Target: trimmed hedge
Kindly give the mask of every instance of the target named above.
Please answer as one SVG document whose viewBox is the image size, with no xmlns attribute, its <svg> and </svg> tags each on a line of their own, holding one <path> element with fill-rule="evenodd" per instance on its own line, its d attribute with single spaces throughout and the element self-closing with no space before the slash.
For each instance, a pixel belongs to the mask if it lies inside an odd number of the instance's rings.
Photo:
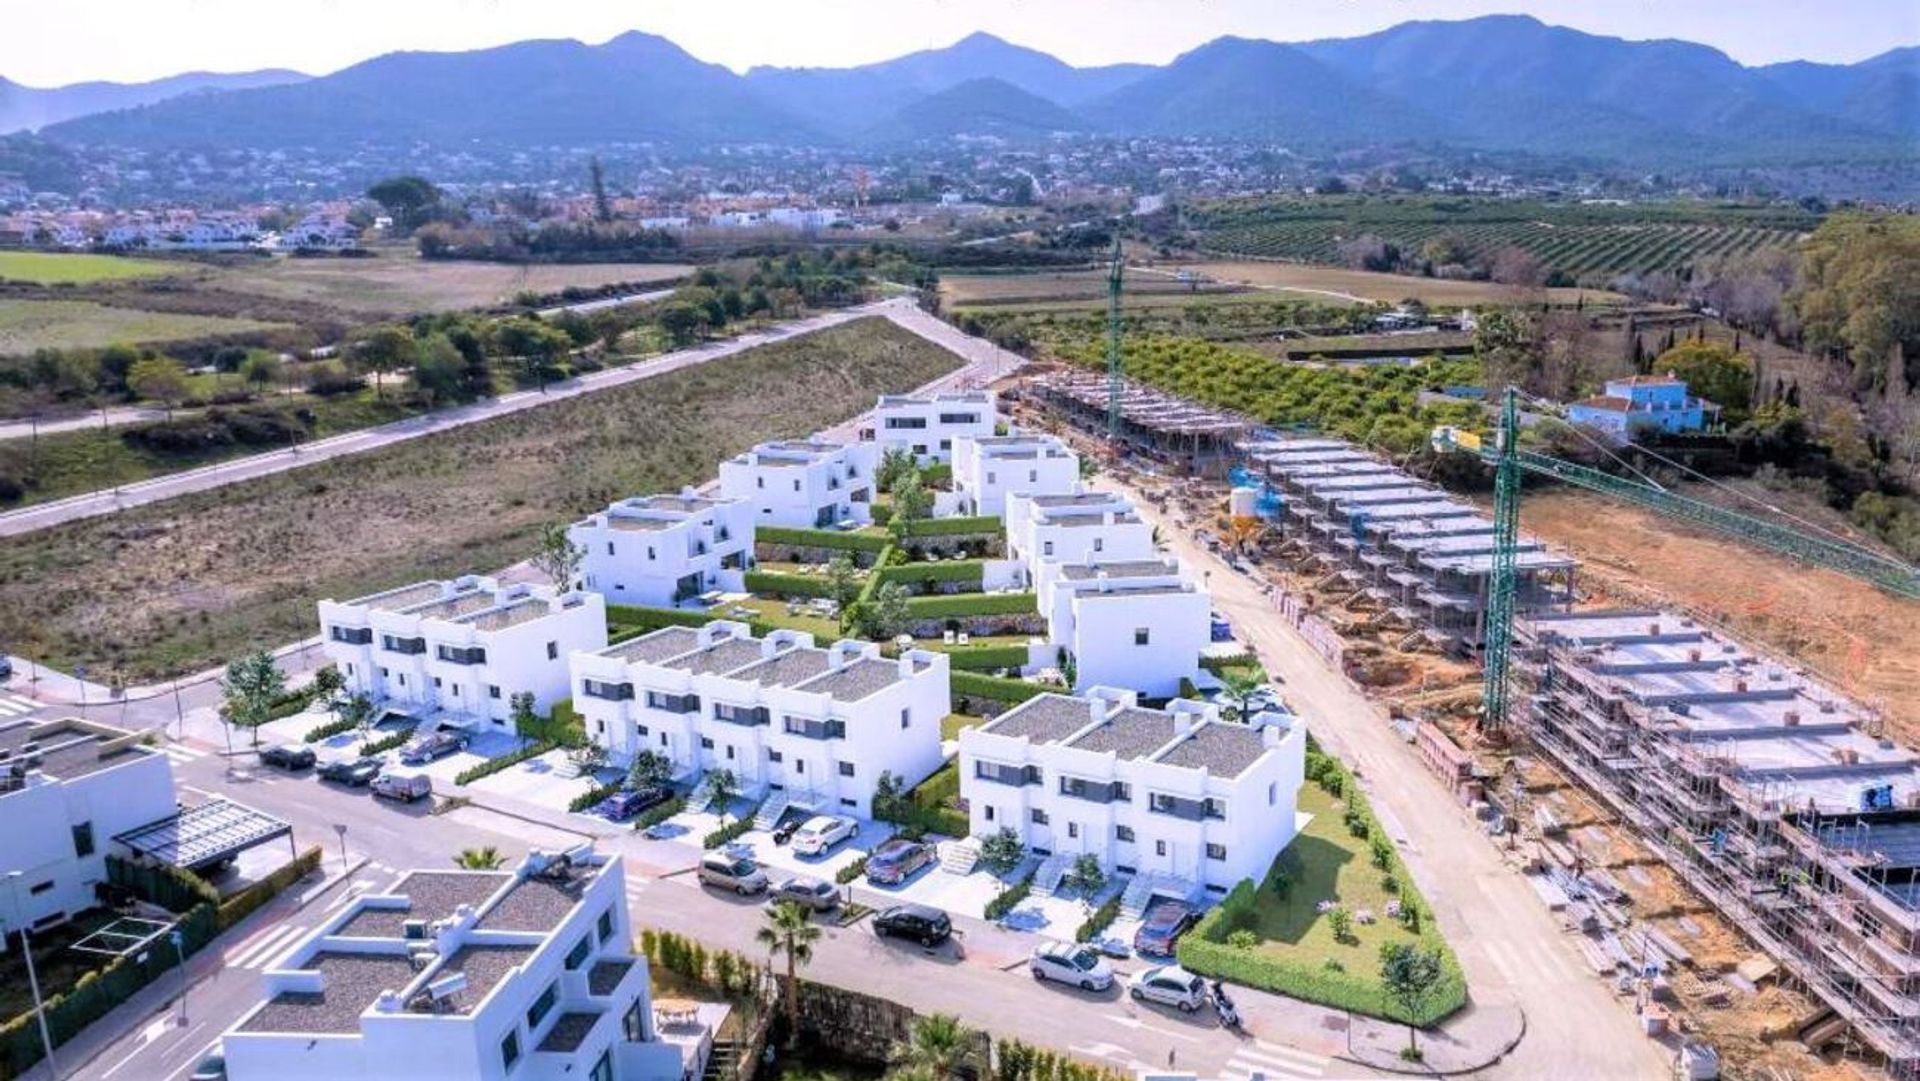
<svg viewBox="0 0 1920 1081">
<path fill-rule="evenodd" d="M 758 570 L 746 572 L 744 579 L 747 590 L 755 594 L 783 598 L 797 596 L 813 598 L 828 598 L 832 596 L 831 582 L 824 576 L 810 576 Z"/>
<path fill-rule="evenodd" d="M 927 518 L 909 522 L 905 528 L 905 536 L 912 537 L 948 536 L 982 534 L 1003 535 L 1005 527 L 1004 522 L 998 516 L 975 516 L 967 517 Z"/>
<path fill-rule="evenodd" d="M 507 754 L 487 759 L 459 772 L 455 777 L 455 785 L 464 785 L 502 771 L 559 747 L 560 743 L 554 740 L 537 740 Z"/>
<path fill-rule="evenodd" d="M 990 921 L 1000 921 L 1031 894 L 1033 878 L 1037 872 L 1037 867 L 1019 881 L 1005 887 L 988 902 L 983 911 L 983 916 Z"/>
<path fill-rule="evenodd" d="M 719 848 L 735 840 L 753 828 L 754 819 L 760 809 L 758 803 L 744 815 L 727 822 L 703 837 L 703 847 L 710 850 Z"/>
<path fill-rule="evenodd" d="M 390 735 L 376 740 L 364 741 L 359 752 L 361 757 L 371 757 L 403 746 L 412 738 L 418 725 L 410 725 Z"/>
<path fill-rule="evenodd" d="M 687 798 L 683 796 L 676 796 L 656 807 L 650 807 L 640 813 L 640 817 L 633 819 L 633 828 L 638 830 L 651 829 L 661 823 L 687 809 Z"/>
<path fill-rule="evenodd" d="M 971 827 L 967 815 L 956 807 L 959 797 L 959 779 L 957 766 L 949 763 L 930 775 L 913 789 L 906 793 L 896 809 L 884 815 L 876 811 L 875 817 L 902 827 L 905 832 L 918 834 L 935 833 L 957 838 L 967 837 Z"/>
<path fill-rule="evenodd" d="M 310 743 L 316 743 L 355 729 L 358 724 L 351 718 L 340 718 L 333 721 L 321 724 L 309 730 L 303 737 L 303 742 Z"/>
<path fill-rule="evenodd" d="M 950 659 L 950 667 L 954 670 L 1021 669 L 1028 661 L 1028 646 L 1022 645 L 978 646 L 957 647 L 944 651 Z"/>
<path fill-rule="evenodd" d="M 975 593 L 981 588 L 985 574 L 984 561 L 944 561 L 903 564 L 883 567 L 876 573 L 882 582 L 894 582 L 908 586 L 959 583 L 970 585 Z"/>
<path fill-rule="evenodd" d="M 755 526 L 755 541 L 793 546 L 864 552 L 877 554 L 888 545 L 888 537 L 831 530 L 819 530 L 773 526 Z"/>
<path fill-rule="evenodd" d="M 1026 681 L 982 675 L 978 673 L 957 670 L 950 672 L 950 689 L 953 694 L 988 699 L 1010 705 L 1016 705 L 1047 691 L 1046 687 Z"/>
<path fill-rule="evenodd" d="M 835 875 L 835 882 L 842 885 L 849 884 L 864 875 L 867 867 L 869 857 L 863 853 L 859 858 L 840 869 Z"/>
<path fill-rule="evenodd" d="M 670 626 L 701 627 L 715 618 L 705 612 L 663 607 L 607 604 L 605 608 L 610 632 L 629 632 L 631 636 Z"/>
<path fill-rule="evenodd" d="M 611 783 L 593 786 L 584 793 L 571 799 L 568 808 L 570 812 L 582 812 L 622 790 L 625 786 L 624 780 Z"/>
<path fill-rule="evenodd" d="M 1117 894 L 1105 902 L 1076 928 L 1076 941 L 1085 943 L 1092 940 L 1102 934 L 1118 917 L 1121 905 L 1121 896 Z"/>
<path fill-rule="evenodd" d="M 230 928 L 283 892 L 288 887 L 318 869 L 322 859 L 322 849 L 316 845 L 309 847 L 287 865 L 277 870 L 265 878 L 257 881 L 219 904 L 217 912 L 217 925 L 222 931 Z"/>
<path fill-rule="evenodd" d="M 1032 615 L 1038 612 L 1036 595 L 1030 592 L 997 594 L 934 595 L 908 598 L 907 605 L 910 616 L 916 619 L 956 618 L 1003 615 Z"/>
</svg>

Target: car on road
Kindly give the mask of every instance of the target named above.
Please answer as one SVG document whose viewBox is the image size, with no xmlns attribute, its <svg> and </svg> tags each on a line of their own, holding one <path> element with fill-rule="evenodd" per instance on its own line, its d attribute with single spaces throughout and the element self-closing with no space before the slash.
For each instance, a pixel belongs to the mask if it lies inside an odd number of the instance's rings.
<svg viewBox="0 0 1920 1081">
<path fill-rule="evenodd" d="M 715 852 L 702 858 L 695 875 L 702 884 L 732 890 L 742 895 L 758 893 L 769 889 L 769 880 L 764 870 L 751 858 Z"/>
<path fill-rule="evenodd" d="M 917 871 L 933 861 L 932 849 L 927 845 L 898 838 L 886 842 L 871 854 L 867 863 L 866 873 L 870 882 L 877 885 L 899 885 Z"/>
<path fill-rule="evenodd" d="M 805 855 L 825 855 L 836 845 L 854 837 L 858 829 L 858 823 L 851 818 L 833 815 L 819 815 L 808 819 L 793 836 L 792 844 L 794 852 Z"/>
<path fill-rule="evenodd" d="M 376 757 L 342 758 L 321 764 L 316 774 L 322 779 L 354 787 L 368 786 L 379 776 L 384 767 L 383 759 Z"/>
<path fill-rule="evenodd" d="M 1050 980 L 1073 985 L 1088 991 L 1104 990 L 1112 985 L 1114 978 L 1112 966 L 1095 949 L 1080 943 L 1049 942 L 1035 947 L 1030 956 L 1030 971 L 1036 980 Z"/>
<path fill-rule="evenodd" d="M 432 778 L 427 774 L 409 771 L 390 771 L 379 774 L 369 785 L 372 795 L 409 803 L 430 796 L 432 792 Z"/>
<path fill-rule="evenodd" d="M 831 883 L 811 876 L 794 876 L 777 881 L 770 887 L 769 897 L 772 902 L 791 901 L 815 911 L 826 911 L 838 906 L 840 902 L 840 892 L 838 887 Z"/>
<path fill-rule="evenodd" d="M 1137 954 L 1155 957 L 1173 957 L 1177 937 L 1195 922 L 1198 914 L 1194 906 L 1185 902 L 1168 898 L 1162 898 L 1153 902 L 1147 911 L 1134 937 L 1133 948 Z"/>
<path fill-rule="evenodd" d="M 312 748 L 298 744 L 277 744 L 259 750 L 259 758 L 262 764 L 272 766 L 290 771 L 296 771 L 313 767 L 316 762 L 316 755 Z"/>
<path fill-rule="evenodd" d="M 905 904 L 887 908 L 872 918 L 876 934 L 885 937 L 895 937 L 911 939 L 927 947 L 933 947 L 949 938 L 953 932 L 949 915 L 940 910 L 923 904 Z"/>
<path fill-rule="evenodd" d="M 1148 968 L 1134 976 L 1129 986 L 1129 994 L 1134 1000 L 1172 1006 L 1183 1012 L 1193 1012 L 1206 1002 L 1207 990 L 1205 980 L 1176 965 Z"/>
<path fill-rule="evenodd" d="M 666 802 L 672 798 L 672 790 L 662 785 L 644 785 L 637 789 L 623 789 L 614 793 L 593 806 L 590 812 L 613 821 L 623 821 L 633 817 L 650 808 Z"/>
<path fill-rule="evenodd" d="M 468 737 L 463 734 L 440 731 L 416 739 L 401 752 L 400 761 L 408 765 L 421 765 L 463 750 L 468 746 Z"/>
<path fill-rule="evenodd" d="M 228 1075 L 223 1053 L 216 1051 L 202 1058 L 189 1076 L 188 1081 L 225 1081 Z"/>
</svg>

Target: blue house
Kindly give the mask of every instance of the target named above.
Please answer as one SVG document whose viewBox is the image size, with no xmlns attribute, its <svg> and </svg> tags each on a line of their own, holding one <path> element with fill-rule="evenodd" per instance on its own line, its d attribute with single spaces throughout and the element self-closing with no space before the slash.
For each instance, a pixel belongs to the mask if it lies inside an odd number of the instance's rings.
<svg viewBox="0 0 1920 1081">
<path fill-rule="evenodd" d="M 1631 442 L 1645 433 L 1702 431 L 1706 428 L 1710 418 L 1719 412 L 1719 406 L 1689 394 L 1687 384 L 1670 373 L 1664 376 L 1642 375 L 1606 382 L 1604 394 L 1567 406 L 1567 419 L 1572 423 L 1598 430 L 1617 443 Z"/>
</svg>

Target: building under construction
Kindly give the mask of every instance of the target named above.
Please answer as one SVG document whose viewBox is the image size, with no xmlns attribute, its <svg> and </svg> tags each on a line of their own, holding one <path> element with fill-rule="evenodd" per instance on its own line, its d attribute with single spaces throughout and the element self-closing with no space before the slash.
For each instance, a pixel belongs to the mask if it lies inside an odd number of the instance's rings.
<svg viewBox="0 0 1920 1081">
<path fill-rule="evenodd" d="M 1468 653 L 1484 642 L 1486 602 L 1494 565 L 1494 523 L 1476 508 L 1344 441 L 1318 437 L 1250 441 L 1240 449 L 1246 464 L 1234 481 L 1262 489 L 1255 505 L 1282 530 L 1283 541 L 1324 565 L 1327 571 L 1408 624 L 1424 625 L 1440 645 Z M 1523 535 L 1516 551 L 1517 607 L 1522 611 L 1565 610 L 1572 602 L 1577 561 Z"/>
<path fill-rule="evenodd" d="M 1880 718 L 1783 661 L 1757 653 L 1690 619 L 1654 610 L 1539 614 L 1517 625 L 1518 676 L 1529 697 L 1521 721 L 1533 742 L 1628 821 L 1679 875 L 1831 1009 L 1830 1031 L 1850 1029 L 1857 1047 L 1884 1058 L 1896 1078 L 1920 1078 L 1920 766 L 1914 755 L 1882 736 Z"/>
<path fill-rule="evenodd" d="M 1239 460 L 1237 446 L 1251 431 L 1252 425 L 1245 417 L 1196 405 L 1181 398 L 1123 380 L 1119 396 L 1119 450 L 1174 475 L 1220 478 Z M 1110 386 L 1107 376 L 1070 371 L 1049 373 L 1024 383 L 1021 392 L 1081 429 L 1105 437 L 1108 431 Z"/>
</svg>

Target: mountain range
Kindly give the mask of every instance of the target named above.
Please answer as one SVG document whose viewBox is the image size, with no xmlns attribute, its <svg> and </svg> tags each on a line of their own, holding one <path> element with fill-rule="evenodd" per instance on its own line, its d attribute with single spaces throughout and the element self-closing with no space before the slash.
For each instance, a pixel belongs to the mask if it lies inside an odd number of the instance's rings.
<svg viewBox="0 0 1920 1081">
<path fill-rule="evenodd" d="M 945 47 L 851 68 L 753 68 L 743 75 L 699 60 L 664 38 L 632 31 L 600 45 L 545 39 L 462 53 L 394 52 L 312 80 L 277 72 L 234 77 L 273 85 L 195 86 L 160 100 L 99 98 L 101 111 L 46 125 L 41 133 L 59 143 L 151 147 L 343 147 L 370 141 L 517 145 L 647 141 L 676 145 L 755 142 L 869 147 L 983 134 L 1018 140 L 1067 133 L 1258 140 L 1314 149 L 1406 142 L 1580 156 L 1623 162 L 1684 161 L 1719 164 L 1914 157 L 1920 142 L 1920 48 L 1906 46 L 1849 66 L 1798 62 L 1747 68 L 1708 46 L 1675 40 L 1634 42 L 1550 26 L 1523 15 L 1406 23 L 1367 36 L 1290 44 L 1230 37 L 1209 42 L 1162 65 L 1127 64 L 1081 68 L 981 32 Z"/>
<path fill-rule="evenodd" d="M 309 77 L 296 71 L 270 69 L 232 74 L 193 72 L 141 83 L 85 82 L 54 88 L 33 88 L 0 78 L 0 135 L 35 129 L 78 117 L 137 107 L 200 92 L 246 89 L 303 81 Z"/>
</svg>

